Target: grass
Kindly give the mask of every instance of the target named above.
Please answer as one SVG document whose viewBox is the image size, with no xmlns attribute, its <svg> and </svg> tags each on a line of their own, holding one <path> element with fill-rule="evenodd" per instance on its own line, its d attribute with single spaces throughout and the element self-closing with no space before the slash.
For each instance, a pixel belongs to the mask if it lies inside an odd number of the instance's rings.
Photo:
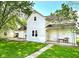
<svg viewBox="0 0 79 59">
<path fill-rule="evenodd" d="M 46 45 L 46 44 L 39 43 L 31 42 L 24 42 L 12 41 L 8 41 L 1 39 L 0 40 L 0 58 L 20 58 L 25 57 L 29 55 L 38 50 Z"/>
<path fill-rule="evenodd" d="M 25 57 L 40 49 L 41 48 L 47 45 L 46 44 L 42 44 L 42 43 L 35 43 L 35 42 L 18 42 L 18 41 L 7 41 L 6 39 L 3 39 L 3 38 L 2 39 L 0 38 L 0 58 L 22 58 L 22 57 Z M 47 50 L 45 52 L 38 56 L 38 58 L 79 58 L 79 46 L 78 47 L 60 46 L 58 45 L 53 46 Z M 79 38 L 77 38 L 77 42 L 79 42 Z M 78 44 L 79 44 L 79 43 Z"/>
<path fill-rule="evenodd" d="M 74 47 L 62 46 L 54 45 L 56 46 L 53 46 L 46 51 L 37 57 L 40 58 L 79 58 L 79 47 Z"/>
<path fill-rule="evenodd" d="M 57 45 L 53 46 L 46 51 L 37 57 L 40 58 L 79 58 L 79 38 L 77 38 L 78 46 L 78 47 L 65 46 L 61 46 Z"/>
</svg>

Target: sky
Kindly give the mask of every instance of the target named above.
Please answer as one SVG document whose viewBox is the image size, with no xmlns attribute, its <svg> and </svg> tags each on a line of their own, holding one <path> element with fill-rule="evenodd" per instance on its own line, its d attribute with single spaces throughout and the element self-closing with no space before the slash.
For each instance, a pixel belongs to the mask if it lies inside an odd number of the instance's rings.
<svg viewBox="0 0 79 59">
<path fill-rule="evenodd" d="M 34 1 L 35 4 L 34 5 L 33 9 L 37 11 L 43 15 L 46 16 L 50 15 L 51 11 L 53 13 L 57 10 L 61 9 L 61 4 L 63 3 L 67 3 L 67 1 Z"/>
</svg>

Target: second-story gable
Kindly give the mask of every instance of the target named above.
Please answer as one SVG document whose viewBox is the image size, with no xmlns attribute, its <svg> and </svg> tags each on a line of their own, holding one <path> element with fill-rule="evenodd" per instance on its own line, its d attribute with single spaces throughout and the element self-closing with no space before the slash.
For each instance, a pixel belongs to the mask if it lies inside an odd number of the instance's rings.
<svg viewBox="0 0 79 59">
<path fill-rule="evenodd" d="M 29 23 L 27 24 L 33 26 L 34 24 L 35 28 L 37 26 L 41 28 L 43 24 L 45 27 L 45 17 L 36 11 L 32 11 L 34 12 L 29 16 L 27 23 Z"/>
</svg>

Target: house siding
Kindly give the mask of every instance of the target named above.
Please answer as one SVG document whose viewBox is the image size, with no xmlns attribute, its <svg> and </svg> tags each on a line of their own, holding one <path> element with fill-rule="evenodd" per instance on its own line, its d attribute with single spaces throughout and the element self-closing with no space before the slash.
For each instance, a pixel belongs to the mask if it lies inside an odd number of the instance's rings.
<svg viewBox="0 0 79 59">
<path fill-rule="evenodd" d="M 15 31 L 14 35 L 16 33 L 18 33 L 18 37 L 16 38 L 23 38 L 24 40 L 26 32 L 27 31 Z"/>
<path fill-rule="evenodd" d="M 37 13 L 33 13 L 29 18 L 27 22 L 27 40 L 31 41 L 40 42 L 45 42 L 46 40 L 45 41 L 46 36 L 45 25 L 45 18 Z M 37 30 L 38 34 L 38 36 L 37 37 L 33 36 L 32 37 L 32 32 L 33 30 Z M 34 21 L 34 17 L 36 17 L 36 21 Z"/>
<path fill-rule="evenodd" d="M 14 31 L 12 30 L 8 30 L 7 33 L 7 37 L 9 37 L 13 38 L 14 36 Z"/>
</svg>

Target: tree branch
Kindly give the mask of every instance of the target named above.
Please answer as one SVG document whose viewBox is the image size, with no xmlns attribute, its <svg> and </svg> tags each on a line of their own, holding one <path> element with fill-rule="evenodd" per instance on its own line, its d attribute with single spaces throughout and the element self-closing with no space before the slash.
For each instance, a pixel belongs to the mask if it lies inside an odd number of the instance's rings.
<svg viewBox="0 0 79 59">
<path fill-rule="evenodd" d="M 14 17 L 15 17 L 15 15 L 13 16 L 4 22 L 0 27 L 0 29 L 9 21 Z"/>
</svg>

